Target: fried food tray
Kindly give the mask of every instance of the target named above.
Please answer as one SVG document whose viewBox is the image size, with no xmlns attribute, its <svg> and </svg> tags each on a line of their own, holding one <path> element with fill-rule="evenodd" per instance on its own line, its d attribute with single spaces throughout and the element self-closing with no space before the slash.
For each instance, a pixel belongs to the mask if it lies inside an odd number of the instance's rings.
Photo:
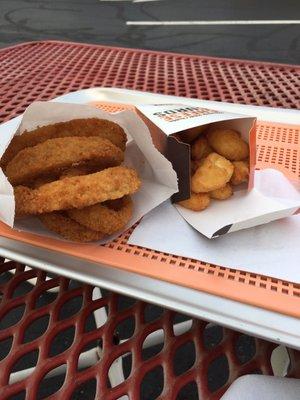
<svg viewBox="0 0 300 400">
<path fill-rule="evenodd" d="M 1 223 L 0 228 L 0 235 L 4 237 L 71 256 L 84 261 L 97 263 L 139 275 L 170 283 L 255 306 L 296 317 L 300 317 L 300 285 L 265 276 L 214 265 L 187 258 L 159 252 L 127 244 L 131 229 L 112 242 L 102 246 L 77 245 L 48 238 L 42 238 L 32 234 L 14 231 Z M 257 168 L 274 167 L 281 169 L 290 179 L 299 180 L 300 176 L 300 170 L 299 125 L 276 122 L 267 122 L 262 120 L 264 115 L 270 120 L 275 110 L 249 106 L 248 114 L 255 113 L 259 115 L 257 134 L 258 149 L 257 154 Z M 119 104 L 124 103 L 132 105 L 136 102 L 159 102 L 164 103 L 174 101 L 187 103 L 196 101 L 203 105 L 203 101 L 179 98 L 170 96 L 156 95 L 127 90 L 98 88 L 80 91 L 59 97 L 55 101 L 80 103 L 97 102 L 98 106 L 107 111 L 113 112 L 130 107 Z M 279 116 L 282 121 L 287 116 L 289 121 L 297 121 L 296 112 L 285 110 L 278 110 L 273 119 L 278 120 Z M 224 107 L 234 108 L 234 112 L 242 112 L 239 108 L 248 107 L 228 104 Z M 214 102 L 204 101 L 205 105 L 214 108 Z M 216 105 L 222 110 L 222 103 Z M 70 264 L 70 274 L 73 269 Z"/>
</svg>

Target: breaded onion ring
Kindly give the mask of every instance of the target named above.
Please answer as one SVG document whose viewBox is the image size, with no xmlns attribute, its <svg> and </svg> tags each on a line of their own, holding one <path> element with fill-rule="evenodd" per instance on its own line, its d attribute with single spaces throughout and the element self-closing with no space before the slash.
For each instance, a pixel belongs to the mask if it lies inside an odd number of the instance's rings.
<svg viewBox="0 0 300 400">
<path fill-rule="evenodd" d="M 30 187 L 28 188 L 36 189 L 48 183 L 50 183 L 56 180 L 56 178 L 50 175 L 51 176 L 47 176 L 38 178 L 26 186 Z"/>
<path fill-rule="evenodd" d="M 127 223 L 130 219 L 132 215 L 132 200 L 128 195 L 118 201 L 119 204 L 114 205 L 112 200 L 111 204 L 100 203 L 81 209 L 73 209 L 68 211 L 67 214 L 74 220 L 90 229 L 103 232 L 105 234 L 109 235 L 122 229 Z"/>
<path fill-rule="evenodd" d="M 135 170 L 127 167 L 119 166 L 105 169 L 99 172 L 92 174 L 67 178 L 46 184 L 36 189 L 31 189 L 24 186 L 18 186 L 14 188 L 16 205 L 16 217 L 21 216 L 48 213 L 53 211 L 64 210 L 75 208 L 83 208 L 97 203 L 119 198 L 135 192 L 139 189 L 141 182 Z"/>
<path fill-rule="evenodd" d="M 63 170 L 70 167 L 75 164 L 87 164 L 96 165 L 100 168 L 110 167 L 120 165 L 124 159 L 124 153 L 116 146 L 112 144 L 109 140 L 97 137 L 70 137 L 64 138 L 50 139 L 33 147 L 22 149 L 8 164 L 6 170 L 6 175 L 12 185 L 26 184 L 41 176 L 57 175 Z"/>
<path fill-rule="evenodd" d="M 93 168 L 86 165 L 81 165 L 79 166 L 75 166 L 65 170 L 62 174 L 61 173 L 60 179 L 63 179 L 67 177 L 71 177 L 78 176 L 87 175 L 91 173 L 97 172 L 99 171 L 93 171 Z"/>
<path fill-rule="evenodd" d="M 20 135 L 14 137 L 1 159 L 0 164 L 1 168 L 5 168 L 9 161 L 13 159 L 21 150 L 28 147 L 32 147 L 49 139 L 68 137 L 87 137 L 94 136 L 104 138 L 109 140 L 123 151 L 125 150 L 127 138 L 123 129 L 117 124 L 111 121 L 95 118 L 89 118 L 85 119 L 76 119 L 65 122 L 61 122 L 54 124 L 39 127 L 31 131 L 26 131 Z"/>
<path fill-rule="evenodd" d="M 232 196 L 233 192 L 231 185 L 227 183 L 224 187 L 217 189 L 213 191 L 209 192 L 209 196 L 213 199 L 220 200 L 225 200 Z"/>
<path fill-rule="evenodd" d="M 76 242 L 88 242 L 100 240 L 105 235 L 98 231 L 94 231 L 85 227 L 68 217 L 62 212 L 53 212 L 51 213 L 43 214 L 39 215 L 39 218 L 44 225 L 50 230 L 60 235 L 66 239 Z"/>
</svg>

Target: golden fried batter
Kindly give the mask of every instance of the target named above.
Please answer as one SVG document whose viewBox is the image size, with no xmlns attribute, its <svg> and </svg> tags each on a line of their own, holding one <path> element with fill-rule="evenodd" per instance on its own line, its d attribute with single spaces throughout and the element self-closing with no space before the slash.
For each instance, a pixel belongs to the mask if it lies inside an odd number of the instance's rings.
<svg viewBox="0 0 300 400">
<path fill-rule="evenodd" d="M 207 139 L 206 138 L 201 136 L 195 141 L 193 143 L 191 147 L 191 156 L 193 160 L 202 160 L 200 159 L 207 157 L 211 152 L 212 154 L 213 150 L 208 143 Z"/>
<path fill-rule="evenodd" d="M 93 168 L 86 165 L 81 165 L 79 166 L 75 166 L 65 170 L 62 174 L 61 173 L 60 179 L 63 179 L 67 177 L 71 177 L 78 176 L 87 175 L 91 173 L 98 172 L 98 171 L 93 170 Z M 100 171 L 100 168 L 99 169 Z"/>
<path fill-rule="evenodd" d="M 68 168 L 75 164 L 85 163 L 99 166 L 99 168 L 110 167 L 120 165 L 124 159 L 124 153 L 116 146 L 112 144 L 109 140 L 97 137 L 72 137 L 68 138 L 63 138 L 51 139 L 32 147 L 21 150 L 8 164 L 6 170 L 6 174 L 11 184 L 16 185 L 25 184 L 32 181 L 40 176 L 58 175 L 64 169 Z"/>
<path fill-rule="evenodd" d="M 202 161 L 200 160 L 191 160 L 191 175 L 193 175 L 201 164 L 202 164 Z"/>
<path fill-rule="evenodd" d="M 233 173 L 234 168 L 231 162 L 225 158 L 216 153 L 211 153 L 205 158 L 194 174 L 191 179 L 191 187 L 193 192 L 198 193 L 203 193 L 212 191 L 220 188 L 224 186 L 230 179 Z"/>
<path fill-rule="evenodd" d="M 43 214 L 39 215 L 39 218 L 44 225 L 50 230 L 60 235 L 66 239 L 76 242 L 86 242 L 95 241 L 99 240 L 103 238 L 104 234 L 98 231 L 94 231 L 85 227 L 68 217 L 62 212 L 51 212 L 53 213 Z"/>
<path fill-rule="evenodd" d="M 66 210 L 74 208 L 83 208 L 97 203 L 119 198 L 135 192 L 139 189 L 141 182 L 135 170 L 127 167 L 120 166 L 116 167 L 108 168 L 96 173 L 82 176 L 77 176 L 55 181 L 41 186 L 37 189 L 31 189 L 24 186 L 15 186 L 16 216 L 47 213 L 59 210 Z"/>
<path fill-rule="evenodd" d="M 133 207 L 131 198 L 128 196 L 126 196 L 121 199 L 117 207 L 113 205 L 102 203 L 97 204 L 81 209 L 74 209 L 67 212 L 69 216 L 74 220 L 90 229 L 103 232 L 105 234 L 109 235 L 122 229 L 127 223 L 130 219 L 132 215 L 132 209 Z"/>
<path fill-rule="evenodd" d="M 219 189 L 209 192 L 209 194 L 212 199 L 221 200 L 225 200 L 230 197 L 232 196 L 233 192 L 231 185 L 227 183 L 225 186 Z"/>
<path fill-rule="evenodd" d="M 20 135 L 14 137 L 1 159 L 0 164 L 1 168 L 5 168 L 9 161 L 13 159 L 21 150 L 27 147 L 32 147 L 49 139 L 68 137 L 87 137 L 94 136 L 104 138 L 109 140 L 123 151 L 125 150 L 127 138 L 123 129 L 117 124 L 111 121 L 95 118 L 89 118 L 85 119 L 76 119 L 65 122 L 61 122 L 45 126 L 39 127 L 31 131 L 26 131 Z"/>
<path fill-rule="evenodd" d="M 219 154 L 232 161 L 240 161 L 246 159 L 249 155 L 249 145 L 240 137 L 239 133 L 231 129 L 213 129 L 208 132 L 207 137 L 209 143 L 212 148 Z"/>
<path fill-rule="evenodd" d="M 201 211 L 208 207 L 208 206 L 210 202 L 210 198 L 208 194 L 204 193 L 191 193 L 191 195 L 189 199 L 181 201 L 176 204 L 178 204 L 183 207 L 194 211 Z"/>
<path fill-rule="evenodd" d="M 231 179 L 230 182 L 233 185 L 238 185 L 244 182 L 248 182 L 249 176 L 249 162 L 247 161 L 234 161 L 233 163 L 234 167 L 234 171 Z"/>
</svg>

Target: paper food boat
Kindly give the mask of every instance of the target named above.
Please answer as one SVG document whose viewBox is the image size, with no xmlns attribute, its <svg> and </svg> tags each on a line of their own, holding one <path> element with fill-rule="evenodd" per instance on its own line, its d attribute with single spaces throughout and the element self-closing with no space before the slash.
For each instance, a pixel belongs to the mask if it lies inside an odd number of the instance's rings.
<svg viewBox="0 0 300 400">
<path fill-rule="evenodd" d="M 256 154 L 255 130 L 256 118 L 239 114 L 227 113 L 191 105 L 175 104 L 149 104 L 135 106 L 148 126 L 157 147 L 168 157 L 177 173 L 179 181 L 179 192 L 172 196 L 174 205 L 183 218 L 198 231 L 210 239 L 232 232 L 260 225 L 278 219 L 293 215 L 300 206 L 300 193 L 282 173 L 274 169 L 262 170 L 255 170 Z M 248 187 L 238 186 L 234 188 L 234 195 L 225 201 L 212 201 L 208 208 L 200 212 L 191 211 L 174 203 L 189 198 L 190 194 L 190 145 L 180 141 L 180 132 L 195 127 L 205 127 L 210 126 L 234 129 L 241 133 L 241 137 L 249 143 L 250 153 L 250 174 Z"/>
<path fill-rule="evenodd" d="M 133 216 L 123 230 L 96 242 L 98 244 L 103 244 L 112 240 L 141 219 L 144 215 L 167 199 L 178 190 L 177 181 L 177 176 L 170 163 L 154 146 L 148 129 L 142 120 L 132 111 L 126 110 L 117 114 L 112 114 L 88 105 L 47 102 L 35 102 L 30 105 L 25 112 L 18 128 L 14 125 L 6 124 L 2 125 L 0 147 L 0 159 L 15 134 L 19 135 L 26 131 L 32 130 L 37 127 L 80 118 L 97 118 L 110 120 L 120 125 L 126 133 L 128 138 L 124 164 L 137 170 L 142 182 L 141 189 L 133 195 Z M 42 236 L 64 240 L 59 236 L 51 232 L 35 217 L 29 217 L 15 221 L 15 201 L 13 188 L 8 181 L 2 170 L 0 168 L 0 221 L 20 231 L 38 234 Z"/>
</svg>

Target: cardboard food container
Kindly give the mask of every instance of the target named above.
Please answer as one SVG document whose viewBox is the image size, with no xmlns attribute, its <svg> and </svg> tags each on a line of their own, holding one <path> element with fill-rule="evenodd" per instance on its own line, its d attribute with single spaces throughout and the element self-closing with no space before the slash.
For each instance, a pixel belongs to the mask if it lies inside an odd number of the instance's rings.
<svg viewBox="0 0 300 400">
<path fill-rule="evenodd" d="M 147 104 L 136 106 L 138 113 L 148 126 L 157 148 L 164 153 L 171 162 L 178 176 L 179 191 L 172 196 L 172 201 L 177 210 L 186 221 L 198 231 L 210 239 L 232 232 L 256 226 L 294 214 L 300 206 L 299 193 L 296 189 L 281 172 L 271 169 L 259 171 L 255 170 L 256 152 L 256 118 L 239 114 L 227 113 L 196 106 L 177 104 L 151 105 Z M 189 198 L 191 190 L 190 183 L 191 169 L 190 160 L 191 146 L 182 140 L 187 130 L 196 127 L 201 131 L 209 127 L 228 128 L 240 132 L 242 138 L 249 143 L 250 155 L 250 173 L 248 186 L 242 185 L 234 187 L 234 196 L 224 201 L 212 200 L 208 208 L 200 212 L 196 212 L 182 207 L 177 202 Z"/>
<path fill-rule="evenodd" d="M 123 127 L 128 139 L 125 154 L 125 160 L 123 164 L 136 169 L 142 182 L 140 190 L 132 195 L 133 205 L 133 213 L 132 217 L 124 229 L 95 243 L 102 244 L 111 241 L 138 221 L 151 210 L 169 198 L 178 191 L 177 176 L 170 162 L 153 145 L 149 131 L 145 123 L 132 111 L 127 110 L 116 114 L 112 114 L 87 105 L 47 102 L 35 102 L 30 105 L 25 112 L 17 129 L 14 124 L 5 124 L 1 126 L 0 157 L 1 158 L 12 139 L 16 135 L 21 135 L 25 131 L 29 131 L 39 127 L 81 118 L 98 118 L 112 121 Z M 15 201 L 13 188 L 0 168 L 0 221 L 19 231 L 28 232 L 51 238 L 66 240 L 56 234 L 49 231 L 35 216 L 15 220 Z"/>
</svg>

